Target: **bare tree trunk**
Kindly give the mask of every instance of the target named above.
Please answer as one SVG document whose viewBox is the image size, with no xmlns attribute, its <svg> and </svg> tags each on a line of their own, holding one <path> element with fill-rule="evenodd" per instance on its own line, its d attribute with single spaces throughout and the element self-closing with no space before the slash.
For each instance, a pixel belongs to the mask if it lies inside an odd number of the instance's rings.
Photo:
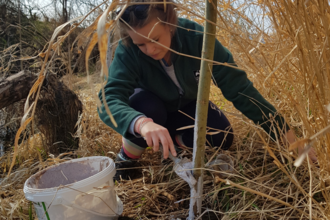
<svg viewBox="0 0 330 220">
<path fill-rule="evenodd" d="M 54 31 L 56 29 L 57 25 L 57 5 L 56 7 L 57 2 L 58 1 L 54 0 L 54 4 L 55 14 L 55 24 Z"/>
<path fill-rule="evenodd" d="M 67 22 L 68 20 L 67 4 L 67 0 L 62 0 L 62 15 L 63 23 Z"/>
<path fill-rule="evenodd" d="M 4 23 L 5 21 L 6 23 L 7 6 L 6 4 L 1 4 L 0 7 L 0 17 Z"/>
<path fill-rule="evenodd" d="M 20 43 L 19 41 L 20 49 L 20 58 L 22 58 L 22 32 L 21 17 L 21 5 L 20 0 L 18 0 L 18 10 L 19 24 L 20 28 L 19 29 L 19 35 Z M 23 71 L 23 62 L 24 61 L 20 60 L 20 71 Z"/>
<path fill-rule="evenodd" d="M 197 182 L 191 191 L 190 210 L 189 215 L 189 219 L 194 219 L 194 216 L 201 213 L 202 198 L 201 198 L 203 191 L 203 174 L 204 160 L 206 137 L 206 130 L 208 111 L 208 106 L 210 89 L 210 85 L 212 73 L 212 67 L 213 67 L 211 63 L 204 60 L 201 63 L 201 71 L 197 99 L 196 116 L 194 134 L 194 147 L 193 154 L 194 170 L 193 174 Z M 216 27 L 215 25 L 205 21 L 205 25 L 203 41 L 202 54 L 202 58 L 210 60 L 213 60 L 214 54 L 215 37 Z M 216 23 L 217 15 L 217 5 L 217 0 L 206 0 L 205 5 L 206 3 L 206 20 Z"/>
<path fill-rule="evenodd" d="M 30 73 L 25 71 L 21 71 L 21 72 L 11 76 L 4 80 L 0 80 L 0 109 L 1 109 L 10 105 L 27 97 L 30 90 L 37 77 L 34 75 Z"/>
</svg>

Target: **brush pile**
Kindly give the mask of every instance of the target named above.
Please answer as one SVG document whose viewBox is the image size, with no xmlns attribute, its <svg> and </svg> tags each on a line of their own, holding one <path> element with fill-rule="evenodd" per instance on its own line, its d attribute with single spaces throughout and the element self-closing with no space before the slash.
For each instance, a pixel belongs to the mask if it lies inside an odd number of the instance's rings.
<svg viewBox="0 0 330 220">
<path fill-rule="evenodd" d="M 211 100 L 225 112 L 230 120 L 235 134 L 235 141 L 230 150 L 224 153 L 234 161 L 234 172 L 222 179 L 217 170 L 205 169 L 204 187 L 203 214 L 197 219 L 330 219 L 330 196 L 328 188 L 330 184 L 330 153 L 330 136 L 328 132 L 330 117 L 328 106 L 330 102 L 330 32 L 329 28 L 330 18 L 330 7 L 327 1 L 250 1 L 218 1 L 218 31 L 217 36 L 221 43 L 232 52 L 238 65 L 245 70 L 263 96 L 271 102 L 285 118 L 300 140 L 312 145 L 318 155 L 318 164 L 313 164 L 306 160 L 298 167 L 293 166 L 297 156 L 294 152 L 290 152 L 280 139 L 273 141 L 262 130 L 239 113 L 229 102 L 225 100 L 218 89 L 211 87 Z M 22 189 L 24 181 L 32 174 L 43 168 L 71 158 L 96 155 L 104 155 L 114 158 L 121 146 L 120 136 L 102 123 L 96 111 L 98 103 L 96 94 L 102 87 L 104 78 L 93 75 L 91 84 L 84 79 L 74 77 L 70 79 L 72 87 L 83 88 L 76 91 L 83 104 L 83 109 L 76 135 L 79 139 L 79 149 L 69 154 L 63 154 L 56 157 L 44 153 L 42 140 L 37 133 L 17 146 L 17 158 L 13 160 L 14 152 L 9 152 L 0 159 L 0 171 L 3 175 L 0 184 L 0 219 L 29 219 L 29 212 L 33 215 L 29 202 L 25 200 Z M 123 181 L 117 185 L 116 190 L 124 205 L 124 216 L 142 219 L 166 219 L 187 218 L 190 194 L 189 186 L 173 172 L 173 163 L 169 161 L 162 161 L 160 153 L 153 153 L 149 148 L 143 156 L 136 170 L 140 178 L 130 181 Z M 196 1 L 181 1 L 178 5 L 180 15 L 202 23 L 203 19 L 202 2 Z M 91 38 L 86 54 L 94 47 L 97 41 L 94 23 L 84 36 Z M 69 33 L 57 40 L 53 37 L 49 47 L 49 51 L 57 47 Z M 210 159 L 215 154 L 215 149 L 207 149 L 206 159 Z M 111 10 L 127 2 L 112 2 Z M 105 63 L 105 51 L 100 50 L 101 62 Z M 14 161 L 13 172 L 7 177 L 12 161 Z M 105 28 L 113 27 L 114 22 L 107 22 Z M 185 151 L 184 156 L 191 157 L 191 152 Z M 46 55 L 45 64 L 49 62 Z M 38 79 L 42 79 L 42 71 Z"/>
</svg>

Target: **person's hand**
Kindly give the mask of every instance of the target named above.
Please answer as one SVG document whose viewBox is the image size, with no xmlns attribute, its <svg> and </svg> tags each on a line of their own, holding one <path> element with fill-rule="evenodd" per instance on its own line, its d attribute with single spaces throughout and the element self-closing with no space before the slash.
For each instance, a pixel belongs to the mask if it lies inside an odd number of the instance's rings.
<svg viewBox="0 0 330 220">
<path fill-rule="evenodd" d="M 303 153 L 305 144 L 306 144 L 306 141 L 302 140 L 296 141 L 296 137 L 292 130 L 288 130 L 286 134 L 286 137 L 290 145 L 290 150 L 298 149 L 298 156 L 299 156 Z M 308 153 L 309 159 L 313 162 L 317 162 L 317 158 L 316 153 L 314 148 L 310 148 L 310 149 Z"/>
<path fill-rule="evenodd" d="M 169 155 L 169 151 L 171 152 L 173 156 L 177 156 L 172 139 L 167 129 L 151 121 L 145 123 L 139 132 L 145 139 L 148 145 L 148 146 L 152 146 L 154 151 L 155 152 L 159 151 L 159 143 L 161 143 L 163 147 L 163 150 L 164 158 L 167 159 Z"/>
<path fill-rule="evenodd" d="M 315 149 L 312 147 L 311 147 L 308 153 L 309 158 L 313 163 L 317 162 L 318 159 L 317 158 Z M 304 145 L 300 146 L 298 146 L 298 154 L 299 156 L 303 153 L 304 149 Z"/>
</svg>

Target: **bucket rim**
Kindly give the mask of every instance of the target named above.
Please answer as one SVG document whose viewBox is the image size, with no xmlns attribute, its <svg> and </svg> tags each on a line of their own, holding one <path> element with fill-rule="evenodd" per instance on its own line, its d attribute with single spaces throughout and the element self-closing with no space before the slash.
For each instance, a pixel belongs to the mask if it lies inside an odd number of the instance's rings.
<svg viewBox="0 0 330 220">
<path fill-rule="evenodd" d="M 94 178 L 96 182 L 100 177 L 104 176 L 108 173 L 112 174 L 111 173 L 116 170 L 115 169 L 115 165 L 114 161 L 110 158 L 105 156 L 92 156 L 90 157 L 86 157 L 74 159 L 63 162 L 59 164 L 53 165 L 36 173 L 32 175 L 25 181 L 23 190 L 25 194 L 34 194 L 44 192 L 42 193 L 51 192 L 49 193 L 56 192 L 65 192 L 66 190 L 70 191 L 73 187 L 75 189 L 83 187 Z M 73 183 L 55 187 L 39 189 L 29 187 L 27 184 L 33 177 L 46 170 L 51 169 L 62 164 L 75 162 L 79 162 L 87 159 L 106 159 L 110 162 L 108 166 L 106 168 L 99 172 L 93 175 L 79 181 Z M 70 188 L 67 187 L 69 186 Z"/>
</svg>

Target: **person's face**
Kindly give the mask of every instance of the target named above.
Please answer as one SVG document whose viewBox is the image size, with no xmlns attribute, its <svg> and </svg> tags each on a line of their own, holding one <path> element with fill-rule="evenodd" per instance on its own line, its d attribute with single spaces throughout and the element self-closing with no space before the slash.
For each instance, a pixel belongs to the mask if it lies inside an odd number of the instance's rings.
<svg viewBox="0 0 330 220">
<path fill-rule="evenodd" d="M 171 33 L 170 29 L 168 25 L 165 25 L 160 22 L 157 24 L 155 23 L 159 22 L 155 18 L 154 20 L 148 23 L 148 24 L 141 28 L 134 28 L 134 30 L 138 33 L 136 33 L 132 30 L 131 29 L 127 31 L 132 40 L 135 45 L 137 45 L 142 52 L 155 60 L 160 60 L 164 58 L 165 56 L 169 51 L 169 50 L 156 43 L 154 43 L 147 39 L 139 35 L 140 34 L 153 40 L 169 48 L 170 48 L 171 42 Z"/>
</svg>

